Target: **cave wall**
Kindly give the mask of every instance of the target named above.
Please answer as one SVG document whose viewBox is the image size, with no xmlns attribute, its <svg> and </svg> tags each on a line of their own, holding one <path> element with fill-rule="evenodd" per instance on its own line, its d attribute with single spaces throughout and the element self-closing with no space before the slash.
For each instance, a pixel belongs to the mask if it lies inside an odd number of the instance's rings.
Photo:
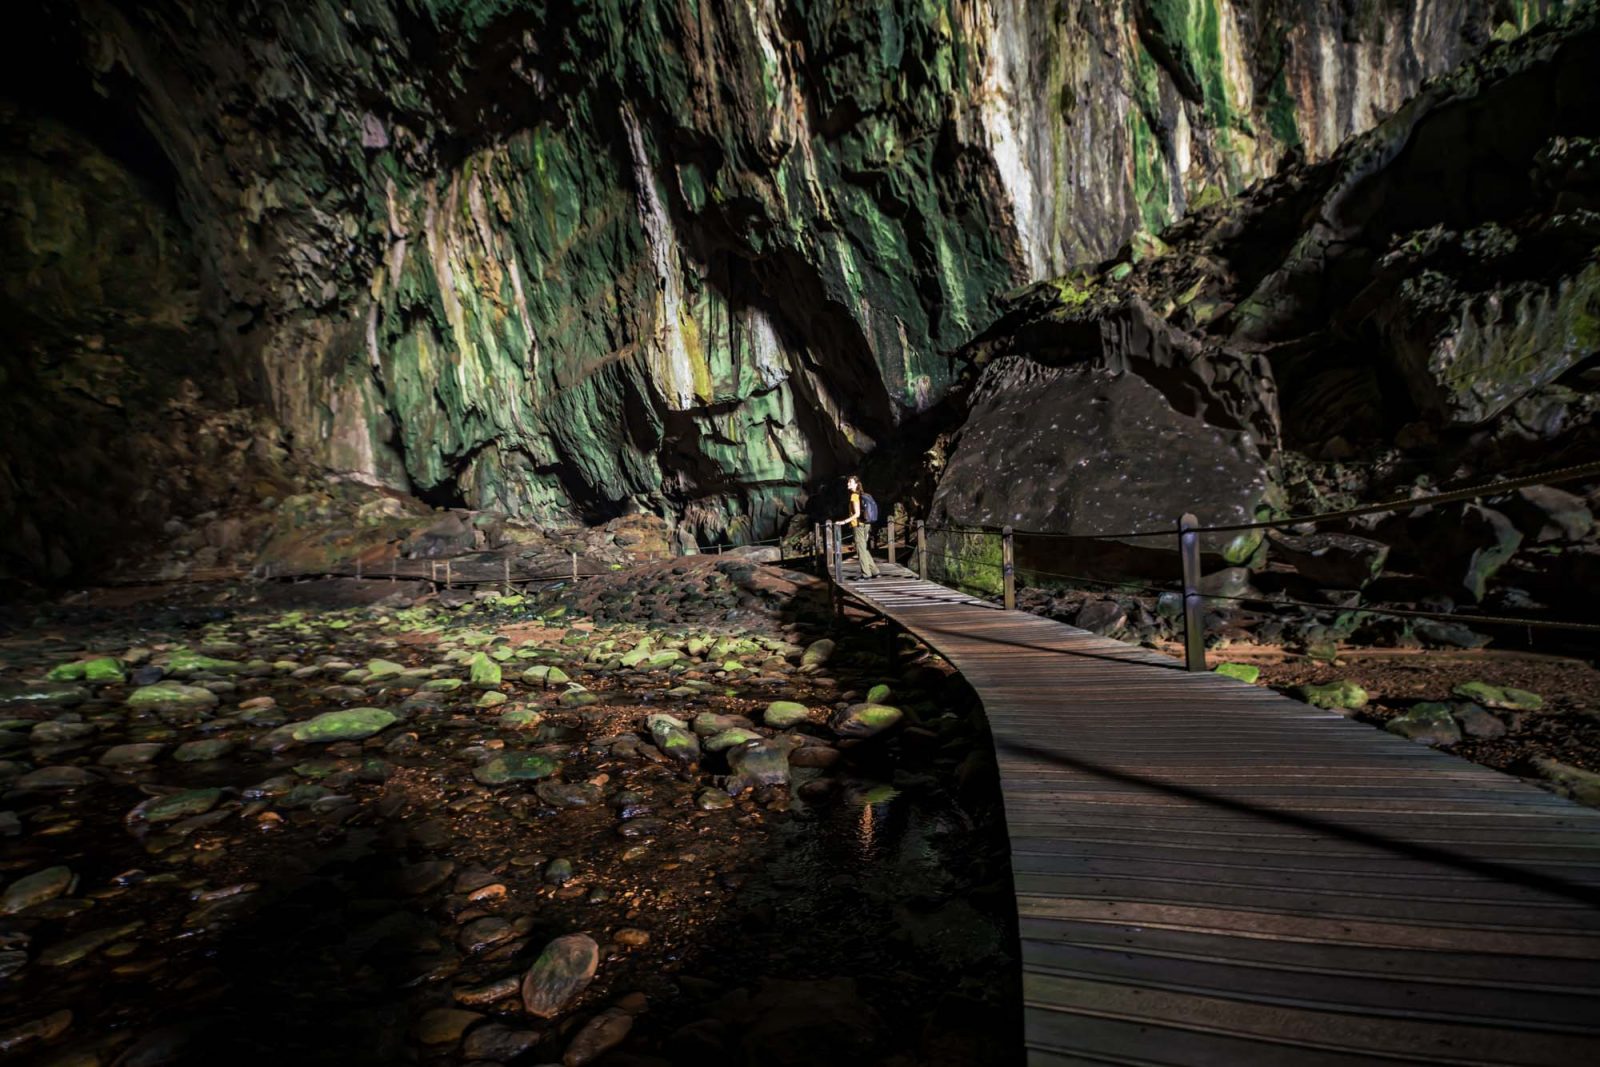
<svg viewBox="0 0 1600 1067">
<path fill-rule="evenodd" d="M 217 363 L 211 376 L 270 409 L 293 446 L 331 472 L 450 503 L 540 518 L 601 518 L 639 508 L 670 514 L 702 532 L 769 533 L 817 480 L 840 473 L 939 402 L 958 371 L 951 353 L 991 320 L 1005 291 L 1112 252 L 1128 238 L 1271 172 L 1287 152 L 1322 157 L 1491 36 L 1517 33 L 1551 5 L 1470 0 L 993 0 L 748 0 L 716 4 L 683 0 L 351 0 L 347 3 L 49 0 L 40 16 L 72 31 L 81 77 L 111 100 L 130 101 L 171 167 L 174 199 L 191 241 Z"/>
</svg>

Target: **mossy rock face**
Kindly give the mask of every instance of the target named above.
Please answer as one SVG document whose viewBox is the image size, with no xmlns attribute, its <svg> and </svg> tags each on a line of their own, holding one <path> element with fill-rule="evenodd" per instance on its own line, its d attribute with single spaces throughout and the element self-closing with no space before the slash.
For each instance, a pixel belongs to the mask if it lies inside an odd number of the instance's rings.
<svg viewBox="0 0 1600 1067">
<path fill-rule="evenodd" d="M 472 685 L 486 689 L 498 687 L 502 682 L 502 669 L 499 663 L 484 653 L 480 652 L 473 656 L 470 662 L 470 680 Z"/>
<path fill-rule="evenodd" d="M 421 688 L 428 692 L 450 692 L 461 688 L 464 684 L 462 680 L 458 678 L 447 677 L 433 679 L 424 683 Z"/>
<path fill-rule="evenodd" d="M 127 705 L 136 710 L 160 712 L 204 711 L 217 706 L 218 700 L 217 695 L 207 689 L 168 681 L 162 681 L 135 690 L 127 699 Z"/>
<path fill-rule="evenodd" d="M 291 734 L 294 740 L 307 743 L 325 743 L 363 739 L 379 732 L 398 721 L 393 712 L 377 708 L 356 708 L 329 712 L 293 726 Z"/>
<path fill-rule="evenodd" d="M 1543 706 L 1543 698 L 1536 693 L 1511 687 L 1501 687 L 1478 681 L 1469 681 L 1453 688 L 1453 695 L 1486 707 L 1504 710 L 1537 710 Z"/>
<path fill-rule="evenodd" d="M 881 704 L 888 700 L 891 694 L 891 688 L 886 684 L 878 684 L 871 687 L 868 692 L 866 698 L 866 703 L 877 704 Z"/>
<path fill-rule="evenodd" d="M 862 703 L 850 707 L 835 716 L 832 725 L 833 731 L 842 737 L 864 738 L 876 736 L 898 724 L 905 715 L 900 709 L 891 706 L 868 703 Z"/>
<path fill-rule="evenodd" d="M 1436 746 L 1456 744 L 1462 737 L 1460 728 L 1448 705 L 1440 703 L 1423 703 L 1413 707 L 1401 715 L 1391 719 L 1385 725 L 1386 730 L 1413 741 Z"/>
<path fill-rule="evenodd" d="M 670 716 L 657 714 L 650 717 L 648 721 L 649 730 L 658 748 L 670 757 L 684 764 L 695 763 L 701 756 L 701 746 L 698 738 L 682 721 Z"/>
<path fill-rule="evenodd" d="M 1300 699 L 1313 706 L 1329 710 L 1356 710 L 1366 706 L 1369 698 L 1367 693 L 1363 688 L 1348 680 L 1341 679 L 1333 682 L 1300 686 L 1295 693 Z"/>
<path fill-rule="evenodd" d="M 374 659 L 367 662 L 366 669 L 369 677 L 374 680 L 399 676 L 407 672 L 407 668 L 403 665 L 392 661 L 381 659 Z"/>
<path fill-rule="evenodd" d="M 504 693 L 497 691 L 490 691 L 482 694 L 478 700 L 475 706 L 481 709 L 490 709 L 506 703 L 509 698 Z"/>
<path fill-rule="evenodd" d="M 90 684 L 101 685 L 119 685 L 125 683 L 126 677 L 121 661 L 112 657 L 100 657 L 84 663 L 84 680 Z"/>
<path fill-rule="evenodd" d="M 503 752 L 480 764 L 473 770 L 473 776 L 480 784 L 495 785 L 518 781 L 535 781 L 551 777 L 560 771 L 560 762 L 550 757 L 535 753 Z"/>
<path fill-rule="evenodd" d="M 1253 684 L 1260 678 L 1260 668 L 1253 665 L 1237 663 L 1221 663 L 1214 669 L 1214 673 L 1243 682 Z"/>
<path fill-rule="evenodd" d="M 807 721 L 810 717 L 809 710 L 805 705 L 790 701 L 779 700 L 769 703 L 763 714 L 764 724 L 775 729 L 787 729 Z"/>
</svg>

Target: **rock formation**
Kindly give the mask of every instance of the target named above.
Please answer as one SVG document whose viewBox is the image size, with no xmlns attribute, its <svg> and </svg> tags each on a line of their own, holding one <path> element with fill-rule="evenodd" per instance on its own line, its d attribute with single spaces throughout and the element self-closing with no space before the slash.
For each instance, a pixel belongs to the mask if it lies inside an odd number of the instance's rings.
<svg viewBox="0 0 1600 1067">
<path fill-rule="evenodd" d="M 119 366 L 100 393 L 132 398 L 137 375 L 196 384 L 195 412 L 262 411 L 282 426 L 282 442 L 314 469 L 447 505 L 497 510 L 541 521 L 594 521 L 642 509 L 704 536 L 770 535 L 820 481 L 908 434 L 907 425 L 939 404 L 961 372 L 951 354 L 992 321 L 1003 292 L 1111 254 L 1126 241 L 1273 173 L 1287 153 L 1320 160 L 1493 36 L 1516 36 L 1545 14 L 1545 3 L 1431 0 L 1415 4 L 1329 5 L 1308 0 L 887 0 L 871 5 L 814 0 L 606 1 L 353 0 L 349 3 L 51 0 L 24 13 L 10 35 L 6 94 L 31 108 L 10 121 L 22 143 L 58 126 L 109 161 L 99 177 L 61 157 L 6 168 L 48 167 L 62 226 L 50 236 L 37 182 L 21 190 L 6 275 L 7 374 L 35 389 L 40 366 Z M 8 457 L 6 508 L 20 515 L 46 488 L 73 502 L 81 525 L 100 530 L 142 493 L 178 512 L 225 506 L 233 492 L 168 489 L 159 448 L 120 451 L 126 479 L 104 479 L 74 453 L 139 433 L 130 416 L 87 409 L 77 396 L 21 416 L 15 432 L 66 460 L 55 476 Z M 145 234 L 121 268 L 153 281 L 156 255 L 182 275 L 114 311 L 86 286 L 73 299 L 113 316 L 127 332 L 95 332 L 52 311 L 60 337 L 28 325 L 40 256 L 77 278 L 106 252 L 80 223 L 113 208 Z M 34 527 L 7 534 L 8 569 L 33 576 L 93 568 L 99 544 L 64 516 L 33 512 Z M 178 290 L 195 295 L 173 314 L 151 314 Z M 160 325 L 181 329 L 181 343 L 155 344 Z M 198 471 L 214 462 L 201 452 L 177 464 Z"/>
</svg>

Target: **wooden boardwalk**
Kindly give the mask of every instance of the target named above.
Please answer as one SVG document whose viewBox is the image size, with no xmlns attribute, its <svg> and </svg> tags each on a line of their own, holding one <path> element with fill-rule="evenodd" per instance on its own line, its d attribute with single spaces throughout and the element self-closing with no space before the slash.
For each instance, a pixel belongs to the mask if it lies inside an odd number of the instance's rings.
<svg viewBox="0 0 1600 1067">
<path fill-rule="evenodd" d="M 980 695 L 994 734 L 1012 853 L 1021 934 L 1028 1061 L 1035 1064 L 1562 1064 L 1600 1063 L 1600 814 L 1490 770 L 1253 686 L 1209 674 L 1190 674 L 1168 657 L 965 596 L 891 567 L 876 581 L 856 582 L 851 564 L 844 592 L 923 639 L 957 667 Z"/>
</svg>

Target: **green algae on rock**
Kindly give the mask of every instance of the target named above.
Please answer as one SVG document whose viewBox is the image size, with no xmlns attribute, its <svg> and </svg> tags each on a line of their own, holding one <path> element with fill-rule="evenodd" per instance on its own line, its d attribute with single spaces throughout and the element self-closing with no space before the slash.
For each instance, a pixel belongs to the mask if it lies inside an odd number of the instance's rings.
<svg viewBox="0 0 1600 1067">
<path fill-rule="evenodd" d="M 378 733 L 398 721 L 398 716 L 386 709 L 365 707 L 327 712 L 292 727 L 291 734 L 294 740 L 306 743 L 327 743 L 352 740 L 360 740 Z"/>
<path fill-rule="evenodd" d="M 1544 700 L 1539 694 L 1511 687 L 1502 687 L 1479 681 L 1470 681 L 1456 686 L 1452 691 L 1453 695 L 1489 708 L 1520 711 L 1538 710 L 1543 706 Z"/>
<path fill-rule="evenodd" d="M 482 785 L 497 785 L 515 781 L 536 781 L 559 773 L 561 764 L 556 759 L 537 753 L 505 752 L 493 756 L 478 765 L 473 771 L 473 777 Z"/>
<path fill-rule="evenodd" d="M 1260 668 L 1253 665 L 1238 663 L 1222 663 L 1214 668 L 1214 673 L 1246 683 L 1254 683 L 1260 678 Z"/>
<path fill-rule="evenodd" d="M 205 688 L 166 681 L 135 689 L 128 697 L 126 702 L 132 709 L 159 712 L 182 712 L 205 711 L 215 707 L 219 701 L 216 694 Z"/>
<path fill-rule="evenodd" d="M 1346 679 L 1341 679 L 1326 683 L 1302 685 L 1295 690 L 1295 696 L 1313 706 L 1328 710 L 1355 710 L 1365 707 L 1369 698 L 1365 689 Z"/>
</svg>

